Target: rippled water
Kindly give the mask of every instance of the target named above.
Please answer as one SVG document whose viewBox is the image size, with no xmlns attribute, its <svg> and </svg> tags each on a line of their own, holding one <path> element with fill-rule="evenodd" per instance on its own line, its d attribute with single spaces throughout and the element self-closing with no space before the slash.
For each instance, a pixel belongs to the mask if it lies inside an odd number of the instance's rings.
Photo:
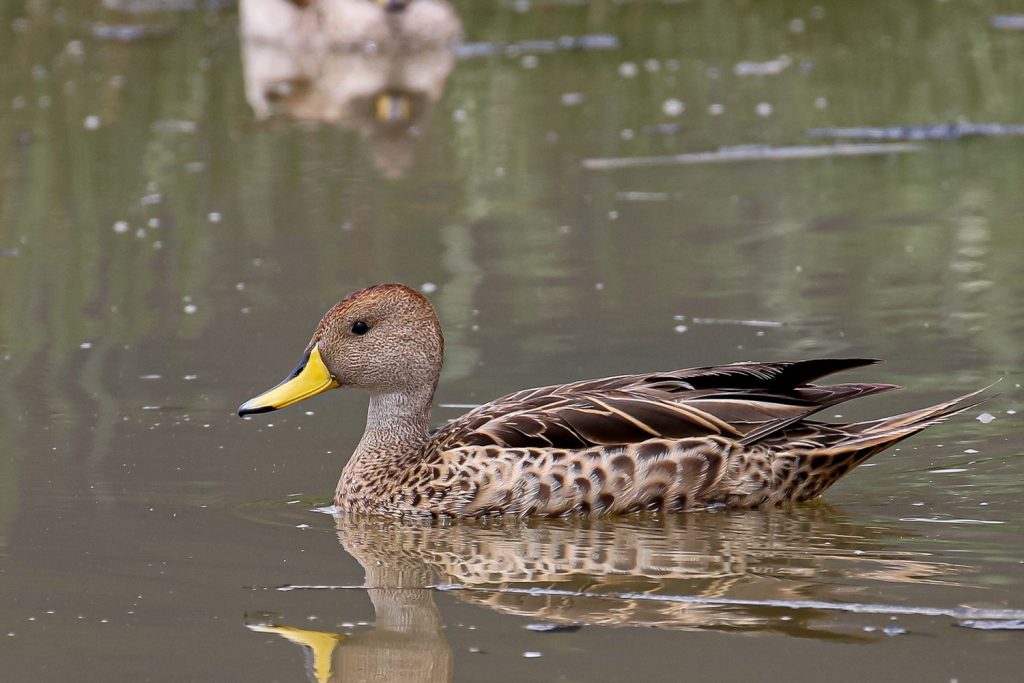
<svg viewBox="0 0 1024 683">
<path fill-rule="evenodd" d="M 813 138 L 810 129 L 956 123 L 1024 125 L 1024 39 L 999 3 L 529 2 L 453 2 L 454 22 L 431 24 L 438 34 L 463 32 L 464 47 L 296 52 L 265 35 L 242 40 L 233 3 L 130 0 L 84 3 L 55 0 L 0 5 L 0 654 L 9 680 L 361 680 L 538 680 L 819 679 L 1008 680 L 1018 676 L 1024 584 L 1024 446 L 1020 301 L 1024 298 L 1024 139 L 1010 135 L 910 140 L 908 149 L 860 156 L 796 152 L 807 146 L 862 143 Z M 235 418 L 236 405 L 292 368 L 322 311 L 351 289 L 389 279 L 427 291 L 446 328 L 447 353 L 434 422 L 523 386 L 658 368 L 842 354 L 888 359 L 849 378 L 903 383 L 909 388 L 831 411 L 849 421 L 912 409 L 998 381 L 990 401 L 871 460 L 814 504 L 787 510 L 583 520 L 422 526 L 333 517 L 319 512 L 362 428 L 366 399 L 339 392 L 254 421 Z"/>
</svg>

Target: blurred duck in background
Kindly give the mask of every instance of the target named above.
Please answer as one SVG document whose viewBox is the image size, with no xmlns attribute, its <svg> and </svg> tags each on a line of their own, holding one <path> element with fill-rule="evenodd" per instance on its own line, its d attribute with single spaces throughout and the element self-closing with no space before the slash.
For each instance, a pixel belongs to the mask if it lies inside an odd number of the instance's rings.
<svg viewBox="0 0 1024 683">
<path fill-rule="evenodd" d="M 317 121 L 362 131 L 368 141 L 375 168 L 389 178 L 401 177 L 413 162 L 414 126 L 423 122 L 441 95 L 455 60 L 454 50 L 461 39 L 462 25 L 456 13 L 446 0 L 240 0 L 240 26 L 246 97 L 259 120 L 282 114 L 298 120 Z"/>
</svg>

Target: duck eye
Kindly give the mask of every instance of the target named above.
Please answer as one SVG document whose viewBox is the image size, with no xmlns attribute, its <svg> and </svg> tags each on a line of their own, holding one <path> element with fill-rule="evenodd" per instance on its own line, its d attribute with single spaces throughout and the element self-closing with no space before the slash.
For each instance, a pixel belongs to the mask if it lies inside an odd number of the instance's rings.
<svg viewBox="0 0 1024 683">
<path fill-rule="evenodd" d="M 356 335 L 363 335 L 369 330 L 369 326 L 366 322 L 362 321 L 356 321 L 351 328 L 352 333 Z"/>
</svg>

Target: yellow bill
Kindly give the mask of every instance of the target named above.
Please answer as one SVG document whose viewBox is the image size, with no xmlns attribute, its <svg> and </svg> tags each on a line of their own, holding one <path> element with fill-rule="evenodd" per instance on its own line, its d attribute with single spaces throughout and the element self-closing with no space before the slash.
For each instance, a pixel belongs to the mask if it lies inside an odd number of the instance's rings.
<svg viewBox="0 0 1024 683">
<path fill-rule="evenodd" d="M 333 657 L 334 651 L 346 638 L 345 634 L 307 630 L 286 626 L 255 624 L 248 624 L 247 628 L 255 632 L 276 634 L 307 649 L 312 656 L 312 666 L 314 674 L 318 683 L 326 683 L 331 677 L 333 665 Z"/>
<path fill-rule="evenodd" d="M 239 408 L 238 415 L 243 416 L 268 412 L 286 407 L 331 389 L 339 387 L 340 383 L 333 377 L 321 358 L 318 347 L 314 344 L 309 352 L 287 378 L 274 387 L 242 404 Z"/>
<path fill-rule="evenodd" d="M 376 119 L 382 123 L 408 123 L 412 116 L 412 102 L 406 95 L 395 93 L 381 93 L 374 100 L 374 114 Z"/>
</svg>

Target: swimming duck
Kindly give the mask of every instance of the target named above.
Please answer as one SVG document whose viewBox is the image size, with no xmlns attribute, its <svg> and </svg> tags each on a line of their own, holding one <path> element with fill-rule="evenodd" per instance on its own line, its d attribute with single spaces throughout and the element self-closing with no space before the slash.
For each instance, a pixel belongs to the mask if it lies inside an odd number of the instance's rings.
<svg viewBox="0 0 1024 683">
<path fill-rule="evenodd" d="M 923 409 L 876 420 L 847 424 L 825 423 L 809 419 L 818 411 L 851 399 L 900 388 L 891 384 L 859 383 L 816 385 L 811 382 L 836 372 L 878 362 L 859 358 L 743 363 L 604 378 L 518 391 L 476 408 L 432 433 L 429 429 L 431 406 L 441 370 L 445 339 L 430 301 L 418 292 L 401 284 L 380 284 L 353 292 L 325 313 L 297 366 L 283 382 L 239 406 L 240 417 L 283 408 L 336 387 L 357 387 L 370 394 L 366 428 L 338 482 L 334 503 L 343 512 L 395 516 L 442 517 L 600 515 L 656 510 L 675 512 L 718 506 L 750 508 L 805 501 L 818 496 L 849 471 L 873 455 L 931 425 L 975 405 L 976 392 Z"/>
</svg>

